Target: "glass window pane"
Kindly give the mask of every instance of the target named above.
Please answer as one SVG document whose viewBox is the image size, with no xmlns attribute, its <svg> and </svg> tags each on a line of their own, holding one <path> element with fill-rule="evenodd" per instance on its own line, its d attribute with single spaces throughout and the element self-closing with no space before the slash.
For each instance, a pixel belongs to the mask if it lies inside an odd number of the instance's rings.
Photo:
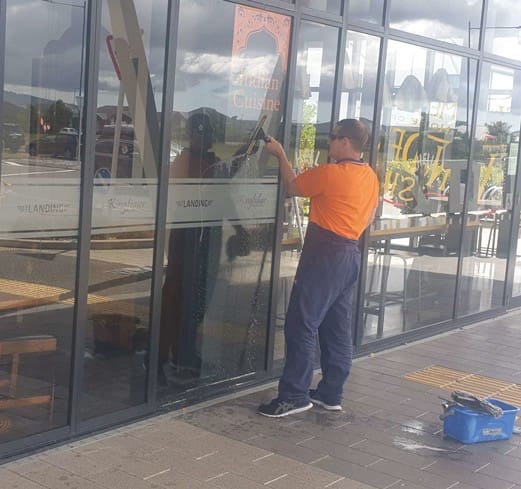
<svg viewBox="0 0 521 489">
<path fill-rule="evenodd" d="M 292 124 L 289 157 L 298 171 L 328 160 L 328 135 L 330 131 L 333 105 L 335 70 L 338 46 L 338 29 L 310 22 L 302 22 L 298 43 L 297 64 L 297 75 L 293 105 Z M 284 229 L 280 264 L 279 301 L 277 316 L 277 325 L 282 326 L 297 265 L 306 225 L 309 208 L 309 199 L 295 197 L 285 200 L 283 223 Z M 275 360 L 282 359 L 284 354 L 284 341 L 282 328 L 277 328 L 275 343 Z"/>
<path fill-rule="evenodd" d="M 361 118 L 372 124 L 375 102 L 377 74 L 380 46 L 380 39 L 373 36 L 347 31 L 346 46 L 340 104 L 340 118 Z"/>
<path fill-rule="evenodd" d="M 478 224 L 473 233 L 468 226 L 464 243 L 466 251 L 463 263 L 461 283 L 462 291 L 459 307 L 459 315 L 466 315 L 491 309 L 503 304 L 503 294 L 512 220 L 512 207 L 517 169 L 517 158 L 519 142 L 519 130 L 521 123 L 521 106 L 519 95 L 521 88 L 521 71 L 484 63 L 482 72 L 475 138 L 469 177 L 469 210 L 467 220 Z"/>
<path fill-rule="evenodd" d="M 100 63 L 97 118 L 98 122 L 95 152 L 95 169 L 89 283 L 87 336 L 85 345 L 84 376 L 80 411 L 82 419 L 96 417 L 144 403 L 146 399 L 146 375 L 150 326 L 151 277 L 159 156 L 159 124 L 162 98 L 168 0 L 134 0 L 107 0 L 102 3 L 102 25 L 100 43 Z"/>
<path fill-rule="evenodd" d="M 348 22 L 355 22 L 359 20 L 381 24 L 383 17 L 383 10 L 384 0 L 350 0 L 348 8 Z"/>
<path fill-rule="evenodd" d="M 509 0 L 489 0 L 488 4 L 487 23 L 485 31 L 485 50 L 494 54 L 516 60 L 521 60 L 521 11 Z"/>
<path fill-rule="evenodd" d="M 68 425 L 77 255 L 81 166 L 79 140 L 82 93 L 86 8 L 85 2 L 56 4 L 23 0 L 8 0 L 6 4 L 6 28 L 5 77 L 2 81 L 3 111 L 0 162 L 1 197 L 0 232 L 3 241 L 0 255 L 2 275 L 0 279 L 0 364 L 2 419 L 0 443 Z"/>
<path fill-rule="evenodd" d="M 307 168 L 318 162 L 327 162 L 327 139 L 331 125 L 332 106 L 334 93 L 334 86 L 335 68 L 338 45 L 338 29 L 309 22 L 303 22 L 300 31 L 299 47 L 297 55 L 297 70 L 295 92 L 295 98 L 293 104 L 291 145 L 295 162 L 298 168 Z"/>
<path fill-rule="evenodd" d="M 517 236 L 515 248 L 514 269 L 512 297 L 517 297 L 521 296 L 521 226 L 515 233 Z M 519 148 L 519 141 L 520 131 L 513 131 L 511 135 L 509 164 L 515 165 L 514 160 L 518 158 Z"/>
<path fill-rule="evenodd" d="M 407 1 L 391 2 L 390 19 L 390 27 L 407 32 L 458 45 L 474 48 L 478 48 L 480 20 L 481 20 L 482 0 L 466 0 L 456 3 L 450 0 L 442 0 L 436 3 L 436 8 L 433 8 L 432 2 L 427 0 Z"/>
<path fill-rule="evenodd" d="M 462 224 L 462 216 L 469 152 L 469 139 L 468 134 L 476 65 L 461 57 L 392 41 L 389 43 L 384 83 L 382 125 L 380 129 L 377 159 L 377 167 L 382 187 L 382 203 L 376 220 L 371 229 L 364 306 L 364 342 L 370 341 L 452 318 Z M 474 231 L 476 221 L 468 221 Z"/>
<path fill-rule="evenodd" d="M 335 14 L 340 14 L 341 4 L 341 0 L 301 0 L 302 6 L 305 7 L 326 11 Z"/>
<path fill-rule="evenodd" d="M 291 19 L 283 15 L 222 1 L 208 0 L 182 0 L 180 6 L 179 36 L 177 48 L 172 140 L 159 359 L 159 396 L 162 403 L 189 390 L 240 376 L 248 377 L 265 368 L 269 297 L 278 185 L 278 166 L 263 149 L 262 132 L 280 135 L 288 62 Z"/>
</svg>

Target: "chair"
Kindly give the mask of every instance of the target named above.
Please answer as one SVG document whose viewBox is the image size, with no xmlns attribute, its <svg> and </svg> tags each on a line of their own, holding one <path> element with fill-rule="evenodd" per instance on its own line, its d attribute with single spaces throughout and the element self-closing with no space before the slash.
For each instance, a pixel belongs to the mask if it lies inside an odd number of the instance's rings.
<svg viewBox="0 0 521 489">
<path fill-rule="evenodd" d="M 417 251 L 418 255 L 439 256 L 446 256 L 448 253 L 446 237 L 445 233 L 426 233 L 420 237 L 418 244 Z"/>
<path fill-rule="evenodd" d="M 493 257 L 496 252 L 496 246 L 499 223 L 498 214 L 492 211 L 488 214 L 481 218 L 478 232 L 477 249 L 477 256 L 482 257 Z M 483 246 L 483 235 L 488 233 L 486 246 Z"/>
<path fill-rule="evenodd" d="M 382 246 L 379 241 L 372 249 L 374 253 L 372 267 L 364 300 L 364 323 L 369 314 L 378 316 L 377 331 L 377 338 L 383 337 L 384 317 L 384 312 L 386 306 L 393 305 L 400 305 L 402 314 L 402 327 L 405 331 L 406 325 L 406 311 L 407 299 L 406 286 L 408 270 L 407 257 L 398 252 L 390 250 L 388 245 Z M 402 290 L 396 291 L 387 290 L 389 274 L 393 259 L 401 261 L 403 266 L 403 285 Z M 381 277 L 379 290 L 374 290 L 377 273 L 377 269 L 381 269 Z"/>
<path fill-rule="evenodd" d="M 0 358 L 5 356 L 9 357 L 10 368 L 6 378 L 0 380 L 0 389 L 5 389 L 4 393 L 0 393 L 0 409 L 20 408 L 29 406 L 40 405 L 49 405 L 49 417 L 52 419 L 54 399 L 54 384 L 50 385 L 50 394 L 19 397 L 18 393 L 19 383 L 19 378 L 20 356 L 25 354 L 56 351 L 57 345 L 56 338 L 49 335 L 43 335 L 41 336 L 31 336 L 10 338 L 0 342 Z"/>
</svg>

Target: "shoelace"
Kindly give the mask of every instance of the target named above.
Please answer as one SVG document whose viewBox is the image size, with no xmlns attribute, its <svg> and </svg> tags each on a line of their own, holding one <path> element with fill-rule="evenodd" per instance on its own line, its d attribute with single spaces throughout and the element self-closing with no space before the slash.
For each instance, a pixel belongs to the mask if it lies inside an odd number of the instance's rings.
<svg viewBox="0 0 521 489">
<path fill-rule="evenodd" d="M 280 403 L 278 408 L 277 409 L 277 413 L 279 413 L 287 411 L 295 407 L 295 406 L 293 402 L 284 401 Z"/>
</svg>

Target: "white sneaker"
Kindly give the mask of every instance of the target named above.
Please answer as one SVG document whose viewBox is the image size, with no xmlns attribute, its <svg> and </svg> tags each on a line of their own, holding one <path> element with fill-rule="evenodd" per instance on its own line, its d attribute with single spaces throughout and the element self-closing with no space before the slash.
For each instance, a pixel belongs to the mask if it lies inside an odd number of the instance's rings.
<svg viewBox="0 0 521 489">
<path fill-rule="evenodd" d="M 309 392 L 310 399 L 312 403 L 321 407 L 329 411 L 342 411 L 342 406 L 339 404 L 329 404 L 320 399 L 315 389 L 311 389 Z"/>
</svg>

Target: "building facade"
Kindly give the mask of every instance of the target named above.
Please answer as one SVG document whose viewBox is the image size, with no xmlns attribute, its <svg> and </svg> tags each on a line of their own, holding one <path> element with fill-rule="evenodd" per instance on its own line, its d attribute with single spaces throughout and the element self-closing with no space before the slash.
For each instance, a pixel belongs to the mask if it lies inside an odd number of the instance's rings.
<svg viewBox="0 0 521 489">
<path fill-rule="evenodd" d="M 264 151 L 262 133 L 281 138 L 297 171 L 328 162 L 328 135 L 338 118 L 359 118 L 371 127 L 373 138 L 363 154 L 380 175 L 381 197 L 376 220 L 359 243 L 364 256 L 353 321 L 356 354 L 361 355 L 500 314 L 521 304 L 519 135 L 521 124 L 521 14 L 509 0 L 424 1 L 396 0 L 0 0 L 0 356 L 0 455 L 5 457 L 166 409 L 174 409 L 278 376 L 284 356 L 283 320 L 306 226 L 309 201 L 283 196 L 276 162 Z"/>
</svg>

